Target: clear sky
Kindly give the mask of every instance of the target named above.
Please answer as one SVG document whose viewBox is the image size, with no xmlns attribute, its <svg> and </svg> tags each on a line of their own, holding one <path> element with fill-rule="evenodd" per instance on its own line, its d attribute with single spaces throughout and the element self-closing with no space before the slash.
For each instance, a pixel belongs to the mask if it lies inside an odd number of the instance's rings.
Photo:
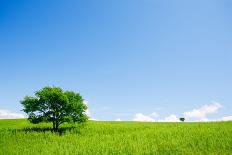
<svg viewBox="0 0 232 155">
<path fill-rule="evenodd" d="M 25 95 L 33 95 L 33 92 L 45 86 L 59 86 L 64 89 L 78 92 L 87 100 L 92 118 L 103 120 L 133 120 L 146 119 L 151 121 L 185 116 L 197 120 L 204 119 L 215 120 L 227 116 L 232 116 L 232 0 L 226 0 L 101 0 L 71 0 L 67 1 L 61 0 L 41 0 L 37 1 L 25 0 L 18 1 L 0 0 L 0 112 L 14 114 L 19 113 L 22 108 L 19 102 Z"/>
</svg>

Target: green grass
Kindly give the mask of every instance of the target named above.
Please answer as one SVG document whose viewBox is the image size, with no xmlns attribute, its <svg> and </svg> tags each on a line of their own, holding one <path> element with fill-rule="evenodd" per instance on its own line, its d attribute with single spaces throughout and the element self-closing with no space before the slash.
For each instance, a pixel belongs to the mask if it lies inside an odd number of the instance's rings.
<svg viewBox="0 0 232 155">
<path fill-rule="evenodd" d="M 0 120 L 0 155 L 51 155 L 71 155 L 84 154 L 97 155 L 126 154 L 130 155 L 143 154 L 181 154 L 186 155 L 190 154 L 195 155 L 200 155 L 211 154 L 215 155 L 226 154 L 232 154 L 232 122 L 192 123 L 150 123 L 128 122 L 98 122 L 90 121 L 84 125 L 75 125 L 76 127 L 72 128 L 74 125 L 70 125 L 66 124 L 62 126 L 62 134 L 53 133 L 47 128 L 51 126 L 51 124 L 46 124 L 32 125 L 26 120 L 22 119 L 20 120 Z"/>
</svg>

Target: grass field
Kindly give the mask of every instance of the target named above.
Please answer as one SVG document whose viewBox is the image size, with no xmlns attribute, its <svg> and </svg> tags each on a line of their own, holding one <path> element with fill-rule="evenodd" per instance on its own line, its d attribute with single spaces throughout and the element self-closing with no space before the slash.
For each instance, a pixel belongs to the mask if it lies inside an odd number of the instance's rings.
<svg viewBox="0 0 232 155">
<path fill-rule="evenodd" d="M 36 155 L 40 154 L 45 155 L 74 155 L 78 154 L 83 155 L 87 154 L 96 155 L 126 154 L 130 155 L 139 154 L 181 154 L 185 155 L 190 154 L 197 155 L 214 154 L 212 155 L 223 154 L 232 154 L 232 122 L 191 123 L 150 123 L 128 122 L 98 122 L 90 121 L 84 125 L 63 125 L 59 134 L 50 132 L 51 124 L 43 124 L 35 125 L 29 124 L 27 120 L 22 119 L 20 120 L 0 120 L 0 155 Z"/>
</svg>

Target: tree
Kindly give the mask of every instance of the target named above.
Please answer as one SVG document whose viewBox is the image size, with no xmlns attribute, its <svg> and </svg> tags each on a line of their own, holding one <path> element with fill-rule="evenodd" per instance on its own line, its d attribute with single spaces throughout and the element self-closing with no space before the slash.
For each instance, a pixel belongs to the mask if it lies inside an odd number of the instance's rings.
<svg viewBox="0 0 232 155">
<path fill-rule="evenodd" d="M 185 121 L 185 118 L 179 118 L 180 121 L 183 122 Z"/>
<path fill-rule="evenodd" d="M 59 125 L 65 122 L 85 122 L 88 118 L 85 112 L 87 109 L 87 105 L 82 101 L 84 101 L 81 95 L 77 93 L 70 91 L 63 91 L 61 88 L 57 87 L 45 87 L 40 90 L 35 92 L 35 96 L 34 97 L 28 96 L 25 97 L 21 102 L 24 108 L 23 110 L 28 116 L 29 121 L 34 124 L 36 124 L 42 122 L 52 122 L 54 131 L 58 131 L 58 129 Z"/>
</svg>

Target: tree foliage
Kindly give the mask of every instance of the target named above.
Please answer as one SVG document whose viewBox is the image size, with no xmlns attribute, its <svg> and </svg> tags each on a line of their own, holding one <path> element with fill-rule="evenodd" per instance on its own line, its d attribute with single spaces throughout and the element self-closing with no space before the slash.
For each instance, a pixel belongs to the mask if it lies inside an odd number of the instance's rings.
<svg viewBox="0 0 232 155">
<path fill-rule="evenodd" d="M 183 117 L 178 119 L 182 122 L 186 121 L 185 120 L 185 118 L 184 119 Z"/>
<path fill-rule="evenodd" d="M 84 104 L 82 96 L 80 94 L 70 91 L 63 91 L 61 88 L 57 87 L 45 87 L 40 90 L 35 92 L 35 97 L 27 96 L 21 101 L 21 103 L 24 107 L 23 111 L 28 115 L 29 122 L 36 124 L 42 122 L 52 122 L 53 124 L 53 130 L 57 132 L 59 125 L 65 122 L 85 122 L 88 118 L 85 112 L 87 108 L 86 104 Z"/>
</svg>

